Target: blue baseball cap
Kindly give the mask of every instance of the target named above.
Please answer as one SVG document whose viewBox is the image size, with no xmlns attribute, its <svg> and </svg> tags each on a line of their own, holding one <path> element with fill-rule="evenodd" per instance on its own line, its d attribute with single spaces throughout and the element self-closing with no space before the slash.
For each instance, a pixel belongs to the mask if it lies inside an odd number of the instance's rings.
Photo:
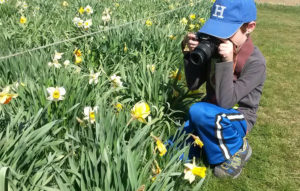
<svg viewBox="0 0 300 191">
<path fill-rule="evenodd" d="M 236 33 L 239 28 L 245 23 L 251 22 L 256 20 L 256 6 L 254 0 L 216 0 L 211 10 L 211 15 L 210 17 L 199 31 L 199 32 L 211 35 L 220 38 L 225 39 L 229 38 Z"/>
</svg>

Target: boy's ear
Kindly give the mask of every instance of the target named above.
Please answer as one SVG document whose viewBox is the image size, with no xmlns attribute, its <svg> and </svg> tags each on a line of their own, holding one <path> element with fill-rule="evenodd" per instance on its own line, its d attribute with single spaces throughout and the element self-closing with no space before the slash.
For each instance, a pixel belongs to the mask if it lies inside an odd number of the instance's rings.
<svg viewBox="0 0 300 191">
<path fill-rule="evenodd" d="M 249 22 L 246 29 L 246 33 L 249 34 L 254 30 L 256 26 L 256 22 L 254 21 L 250 21 L 252 22 Z"/>
</svg>

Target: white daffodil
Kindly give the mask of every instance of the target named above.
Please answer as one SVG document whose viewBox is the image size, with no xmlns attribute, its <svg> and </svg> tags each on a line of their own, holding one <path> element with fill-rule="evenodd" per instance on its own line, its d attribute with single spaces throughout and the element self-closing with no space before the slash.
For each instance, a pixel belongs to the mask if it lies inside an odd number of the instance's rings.
<svg viewBox="0 0 300 191">
<path fill-rule="evenodd" d="M 195 179 L 195 177 L 198 176 L 202 178 L 205 178 L 206 167 L 200 167 L 196 166 L 195 162 L 195 158 L 193 158 L 193 163 L 187 163 L 183 165 L 187 168 L 184 171 L 185 174 L 184 179 L 188 180 L 191 184 Z"/>
<path fill-rule="evenodd" d="M 89 121 L 93 124 L 95 121 L 95 114 L 96 114 L 98 110 L 98 106 L 93 107 L 93 108 L 89 106 L 88 106 L 84 108 L 84 116 L 85 114 L 84 120 L 88 120 Z"/>
<path fill-rule="evenodd" d="M 115 75 L 110 76 L 110 79 L 113 84 L 114 87 L 123 87 L 123 82 L 121 81 L 121 77 L 114 74 Z"/>
<path fill-rule="evenodd" d="M 66 93 L 66 89 L 65 91 L 64 87 L 50 87 L 48 88 L 47 89 L 48 94 L 49 92 L 49 97 L 47 99 L 51 101 L 59 101 L 64 99 L 64 97 L 63 97 Z"/>
<path fill-rule="evenodd" d="M 89 19 L 85 21 L 83 25 L 84 29 L 86 29 L 90 28 L 91 25 L 92 27 L 92 19 Z"/>
<path fill-rule="evenodd" d="M 93 84 L 91 83 L 97 84 L 98 83 L 98 79 L 100 75 L 100 72 L 93 73 L 95 72 L 92 70 L 90 72 L 89 79 L 90 77 L 89 82 L 89 84 Z"/>
<path fill-rule="evenodd" d="M 6 3 L 5 2 L 6 0 L 0 0 L 0 4 Z"/>
<path fill-rule="evenodd" d="M 73 20 L 74 25 L 75 25 L 80 28 L 81 27 L 83 26 L 84 21 L 78 17 L 75 17 Z"/>
<path fill-rule="evenodd" d="M 52 67 L 53 66 L 56 68 L 60 68 L 61 66 L 61 64 L 57 61 L 59 60 L 53 60 L 53 62 L 49 62 L 48 65 L 48 66 Z"/>
<path fill-rule="evenodd" d="M 63 64 L 64 64 L 65 67 L 69 66 L 70 62 L 69 60 L 65 60 Z"/>
<path fill-rule="evenodd" d="M 105 9 L 102 14 L 102 21 L 104 21 L 106 23 L 111 20 L 111 15 L 110 17 L 111 13 L 111 12 L 109 8 L 105 8 Z"/>
<path fill-rule="evenodd" d="M 85 12 L 89 15 L 93 13 L 93 10 L 91 6 L 89 5 L 87 5 L 84 9 Z"/>
<path fill-rule="evenodd" d="M 55 54 L 53 60 L 53 61 L 58 60 L 59 60 L 63 57 L 61 56 L 65 53 L 60 53 L 56 51 L 55 50 Z"/>
</svg>

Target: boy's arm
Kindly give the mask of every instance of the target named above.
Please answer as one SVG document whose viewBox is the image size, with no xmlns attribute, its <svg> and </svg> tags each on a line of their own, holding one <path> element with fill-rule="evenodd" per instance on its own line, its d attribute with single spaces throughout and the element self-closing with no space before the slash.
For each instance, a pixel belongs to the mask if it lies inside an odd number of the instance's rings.
<svg viewBox="0 0 300 191">
<path fill-rule="evenodd" d="M 224 108 L 231 108 L 260 84 L 264 82 L 266 67 L 264 58 L 258 58 L 254 59 L 248 60 L 243 69 L 241 76 L 234 83 L 233 78 L 233 62 L 226 62 L 216 63 L 216 72 L 215 76 L 216 82 L 216 97 L 218 105 Z"/>
</svg>

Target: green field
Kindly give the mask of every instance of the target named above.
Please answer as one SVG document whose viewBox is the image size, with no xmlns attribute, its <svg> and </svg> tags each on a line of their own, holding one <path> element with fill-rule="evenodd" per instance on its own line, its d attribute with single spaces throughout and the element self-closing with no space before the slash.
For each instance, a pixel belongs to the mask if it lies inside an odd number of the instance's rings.
<svg viewBox="0 0 300 191">
<path fill-rule="evenodd" d="M 182 153 L 187 152 L 187 147 L 175 148 L 184 137 L 180 137 L 173 147 L 167 146 L 168 152 L 162 157 L 156 148 L 156 140 L 150 136 L 154 135 L 164 142 L 182 125 L 186 118 L 186 112 L 190 104 L 200 99 L 202 95 L 189 93 L 185 85 L 184 78 L 176 74 L 176 69 L 182 70 L 182 56 L 180 45 L 183 36 L 189 31 L 195 31 L 209 15 L 211 1 L 152 0 L 148 1 L 131 0 L 119 1 L 68 1 L 68 6 L 63 6 L 60 0 L 47 1 L 35 0 L 17 6 L 17 1 L 10 0 L 0 4 L 0 88 L 10 86 L 10 93 L 19 95 L 0 107 L 0 191 L 8 189 L 17 190 L 135 190 L 144 186 L 146 190 L 295 190 L 299 187 L 299 134 L 299 82 L 299 38 L 300 28 L 299 7 L 268 6 L 264 5 L 258 6 L 258 26 L 252 37 L 267 59 L 268 75 L 260 106 L 258 122 L 248 137 L 254 152 L 252 157 L 238 180 L 219 180 L 213 177 L 211 169 L 207 167 L 205 180 L 198 177 L 191 185 L 184 177 L 184 164 L 178 158 Z M 131 109 L 141 101 L 146 102 L 150 108 L 150 115 L 138 119 Z M 48 101 L 49 96 L 53 99 L 60 94 L 50 96 L 46 90 L 50 87 L 63 87 L 66 92 L 62 101 Z M 92 25 L 87 28 L 79 27 L 73 21 L 75 16 L 85 21 L 92 19 Z M 78 13 L 79 7 L 92 6 L 93 14 Z M 86 116 L 84 111 L 87 106 L 93 107 L 97 106 L 98 110 Z M 55 51 L 63 53 L 60 59 L 54 60 Z M 26 23 L 20 24 L 21 16 L 26 17 Z M 204 166 L 204 160 L 198 160 L 197 165 Z M 81 55 L 73 53 L 76 49 L 81 51 Z M 195 14 L 196 18 L 190 18 L 190 14 Z M 101 74 L 95 77 L 96 71 Z M 185 25 L 183 18 L 189 23 Z M 37 50 L 33 48 L 44 46 Z M 161 170 L 157 170 L 157 164 Z"/>
</svg>

